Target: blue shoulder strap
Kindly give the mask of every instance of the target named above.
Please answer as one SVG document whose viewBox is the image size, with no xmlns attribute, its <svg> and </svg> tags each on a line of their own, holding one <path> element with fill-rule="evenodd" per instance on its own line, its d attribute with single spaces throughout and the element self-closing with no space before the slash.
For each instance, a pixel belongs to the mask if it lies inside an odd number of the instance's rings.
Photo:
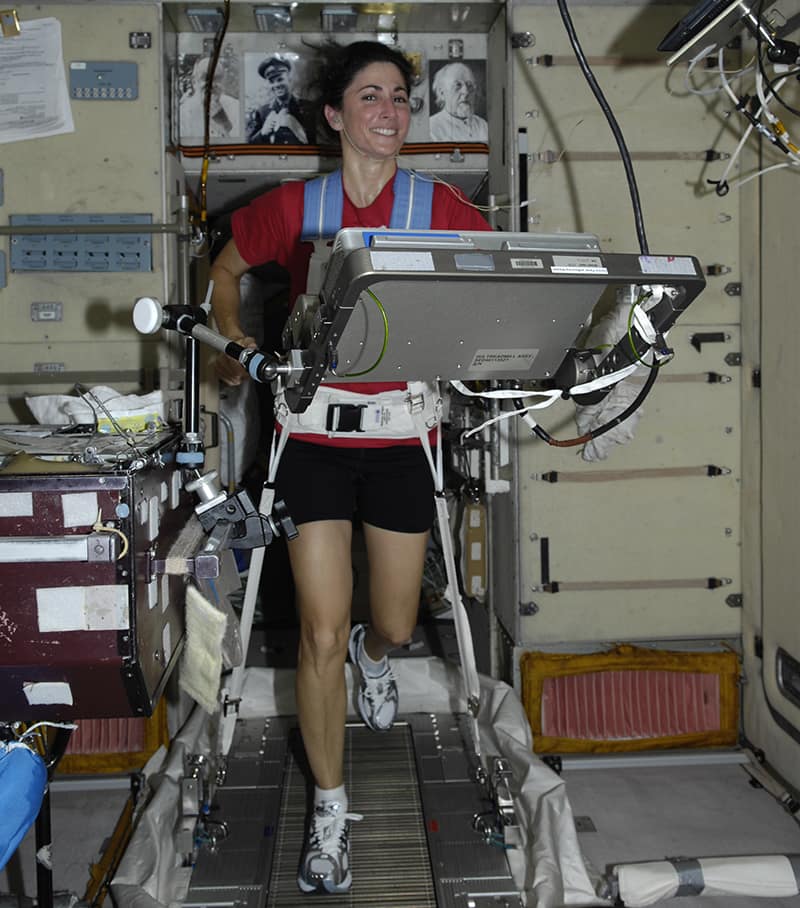
<svg viewBox="0 0 800 908">
<path fill-rule="evenodd" d="M 396 229 L 429 229 L 431 224 L 431 218 L 433 194 L 433 183 L 429 180 L 418 178 L 414 173 L 402 168 L 397 168 L 394 184 L 394 201 L 389 227 Z"/>
<path fill-rule="evenodd" d="M 344 195 L 341 172 L 338 170 L 306 182 L 304 186 L 304 208 L 301 241 L 311 241 L 334 236 L 341 226 Z"/>
<path fill-rule="evenodd" d="M 305 241 L 332 238 L 341 227 L 344 196 L 341 171 L 337 170 L 333 172 L 306 182 L 304 186 L 304 207 L 301 240 Z M 389 226 L 394 229 L 429 229 L 431 222 L 434 182 L 416 176 L 413 172 L 398 167 L 394 181 L 394 202 Z"/>
</svg>

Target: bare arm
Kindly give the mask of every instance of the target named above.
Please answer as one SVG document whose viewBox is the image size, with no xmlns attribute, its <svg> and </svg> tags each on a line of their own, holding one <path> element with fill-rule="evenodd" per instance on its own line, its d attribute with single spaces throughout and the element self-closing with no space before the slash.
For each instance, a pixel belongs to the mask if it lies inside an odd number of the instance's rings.
<svg viewBox="0 0 800 908">
<path fill-rule="evenodd" d="M 215 282 L 211 303 L 213 315 L 219 332 L 242 346 L 255 346 L 255 340 L 243 331 L 240 320 L 240 278 L 250 267 L 240 255 L 234 241 L 230 239 L 215 260 L 210 272 L 210 278 Z M 220 354 L 215 363 L 215 368 L 221 380 L 230 385 L 240 385 L 246 374 L 241 366 L 225 354 Z"/>
</svg>

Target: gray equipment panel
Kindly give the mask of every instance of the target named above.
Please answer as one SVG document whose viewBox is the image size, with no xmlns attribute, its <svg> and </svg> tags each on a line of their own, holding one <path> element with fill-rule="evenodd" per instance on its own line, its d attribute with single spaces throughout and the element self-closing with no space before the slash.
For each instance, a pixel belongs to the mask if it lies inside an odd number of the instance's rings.
<svg viewBox="0 0 800 908">
<path fill-rule="evenodd" d="M 587 234 L 538 235 L 489 232 L 381 231 L 350 228 L 339 231 L 321 291 L 318 311 L 294 312 L 286 333 L 307 352 L 309 369 L 302 379 L 286 387 L 290 410 L 302 410 L 321 381 L 495 380 L 506 379 L 545 381 L 552 378 L 577 342 L 600 296 L 610 287 L 637 285 L 670 285 L 679 288 L 677 310 L 683 310 L 706 285 L 698 262 L 689 256 L 601 254 L 595 237 Z"/>
</svg>

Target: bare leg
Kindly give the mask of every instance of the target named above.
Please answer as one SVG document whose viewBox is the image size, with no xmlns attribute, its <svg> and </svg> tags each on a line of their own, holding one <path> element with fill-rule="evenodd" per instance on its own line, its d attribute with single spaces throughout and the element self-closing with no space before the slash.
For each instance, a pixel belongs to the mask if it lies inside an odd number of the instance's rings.
<svg viewBox="0 0 800 908">
<path fill-rule="evenodd" d="M 326 520 L 301 524 L 299 536 L 288 544 L 290 560 L 295 581 L 300 619 L 300 640 L 296 681 L 298 716 L 303 742 L 315 782 L 320 788 L 331 789 L 343 784 L 343 757 L 346 714 L 346 688 L 344 670 L 349 632 L 352 594 L 351 525 L 350 521 Z"/>
<path fill-rule="evenodd" d="M 388 651 L 409 642 L 417 620 L 428 533 L 406 533 L 386 530 L 365 523 L 363 527 L 369 562 L 370 582 L 370 605 L 371 621 L 365 640 L 365 650 L 371 659 L 379 662 Z"/>
</svg>

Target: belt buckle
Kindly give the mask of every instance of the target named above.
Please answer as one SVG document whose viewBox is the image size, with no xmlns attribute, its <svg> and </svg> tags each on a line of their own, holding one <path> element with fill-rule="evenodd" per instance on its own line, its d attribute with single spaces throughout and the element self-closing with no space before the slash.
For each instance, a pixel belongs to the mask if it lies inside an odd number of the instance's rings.
<svg viewBox="0 0 800 908">
<path fill-rule="evenodd" d="M 363 432 L 362 419 L 366 404 L 333 403 L 328 405 L 326 417 L 326 431 L 331 432 Z"/>
<path fill-rule="evenodd" d="M 425 396 L 421 392 L 420 394 L 414 395 L 409 394 L 408 399 L 409 412 L 413 415 L 424 412 L 425 406 Z"/>
</svg>

